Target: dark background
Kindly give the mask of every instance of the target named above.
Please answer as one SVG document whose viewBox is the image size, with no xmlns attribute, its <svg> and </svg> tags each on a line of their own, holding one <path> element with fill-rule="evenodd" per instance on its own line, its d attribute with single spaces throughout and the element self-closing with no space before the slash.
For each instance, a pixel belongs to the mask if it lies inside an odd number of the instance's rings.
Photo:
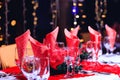
<svg viewBox="0 0 120 80">
<path fill-rule="evenodd" d="M 15 37 L 16 37 L 20 35 L 28 29 L 30 29 L 32 34 L 30 35 L 33 35 L 33 27 L 34 29 L 33 22 L 33 18 L 32 14 L 33 10 L 33 5 L 31 4 L 31 0 L 25 0 L 26 9 L 26 13 L 25 15 L 26 23 L 24 28 L 23 25 L 23 1 L 21 0 L 10 0 L 8 4 L 8 10 L 9 8 L 8 17 L 9 24 L 8 27 L 8 33 L 10 34 L 9 39 L 9 44 L 11 44 L 15 42 Z M 39 6 L 36 12 L 37 14 L 38 20 L 38 24 L 35 29 L 36 30 L 35 34 L 36 36 L 35 38 L 41 42 L 47 33 L 53 30 L 53 27 L 50 23 L 52 19 L 51 14 L 50 2 L 52 1 L 48 0 L 38 0 L 39 4 Z M 120 0 L 107 0 L 107 16 L 104 21 L 104 22 L 110 26 L 111 26 L 116 22 L 120 23 Z M 82 25 L 81 24 L 79 19 L 79 21 L 78 24 L 81 25 L 81 30 L 79 31 L 83 32 L 87 32 L 87 28 L 89 25 L 96 29 L 96 27 L 95 22 L 96 24 L 95 17 L 95 9 L 94 11 L 95 5 L 94 5 L 95 0 L 85 0 L 84 3 L 84 8 L 83 8 L 87 16 L 88 17 L 84 20 L 86 24 Z M 1 30 L 0 34 L 4 35 L 5 33 L 5 16 L 4 12 L 5 10 L 5 6 L 3 3 L 3 7 L 0 11 L 0 16 L 1 14 L 2 18 L 0 21 L 0 26 L 2 26 L 2 30 Z M 11 27 L 10 23 L 13 19 L 17 21 L 17 24 L 13 27 Z M 5 44 L 5 38 L 4 40 L 0 42 L 2 44 L 0 45 Z M 72 13 L 70 13 L 68 14 L 72 16 Z M 73 21 L 71 16 L 71 21 Z M 4 0 L 2 1 L 4 4 Z"/>
</svg>

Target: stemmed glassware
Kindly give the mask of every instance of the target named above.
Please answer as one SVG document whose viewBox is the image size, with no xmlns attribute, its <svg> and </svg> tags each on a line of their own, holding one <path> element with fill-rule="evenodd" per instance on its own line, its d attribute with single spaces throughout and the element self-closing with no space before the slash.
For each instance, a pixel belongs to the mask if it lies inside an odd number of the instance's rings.
<svg viewBox="0 0 120 80">
<path fill-rule="evenodd" d="M 110 54 L 113 54 L 113 51 L 117 48 L 115 47 L 111 48 L 110 46 Z"/>
<path fill-rule="evenodd" d="M 33 56 L 33 53 L 32 48 L 26 48 L 25 53 L 22 59 L 20 66 L 19 66 L 23 74 L 28 80 L 32 80 L 36 79 L 41 69 L 41 67 L 39 63 L 40 63 L 40 59 L 37 57 Z"/>
<path fill-rule="evenodd" d="M 92 55 L 90 55 L 93 61 L 97 58 L 96 57 L 94 46 L 94 42 L 90 41 L 88 41 L 86 45 L 86 51 L 90 54 Z"/>
<path fill-rule="evenodd" d="M 106 55 L 110 54 L 109 53 L 110 45 L 109 41 L 109 37 L 107 36 L 105 36 L 103 40 L 103 44 L 106 49 Z"/>
<path fill-rule="evenodd" d="M 66 53 L 65 58 L 65 62 L 67 66 L 67 71 L 64 77 L 67 78 L 71 77 L 75 75 L 75 67 L 77 66 L 78 62 L 77 53 L 78 55 L 77 50 L 79 48 L 71 47 L 66 47 L 65 50 Z"/>
<path fill-rule="evenodd" d="M 48 79 L 50 75 L 50 70 L 49 57 L 40 57 L 40 63 L 39 61 L 41 68 L 41 69 L 39 73 L 39 77 L 38 80 L 48 80 Z"/>
<path fill-rule="evenodd" d="M 40 71 L 40 67 L 41 68 L 39 64 L 38 65 L 39 60 L 40 59 L 33 56 L 25 56 L 22 61 L 21 66 L 21 70 L 24 75 L 24 77 L 25 75 L 27 79 L 30 80 L 34 80 L 36 78 Z"/>
<path fill-rule="evenodd" d="M 62 49 L 65 47 L 65 46 L 64 42 L 56 42 L 56 46 Z"/>
<path fill-rule="evenodd" d="M 107 35 L 105 38 L 104 36 L 103 45 L 105 46 L 107 53 L 106 51 L 106 55 L 111 54 L 113 54 L 113 51 L 117 48 L 115 47 L 111 48 L 109 39 L 110 39 Z M 110 49 L 110 54 L 109 52 Z"/>
</svg>

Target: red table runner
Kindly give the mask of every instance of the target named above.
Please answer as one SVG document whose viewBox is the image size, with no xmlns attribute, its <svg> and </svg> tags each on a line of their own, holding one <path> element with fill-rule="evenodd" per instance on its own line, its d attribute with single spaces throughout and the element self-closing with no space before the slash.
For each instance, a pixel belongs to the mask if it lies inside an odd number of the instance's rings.
<svg viewBox="0 0 120 80">
<path fill-rule="evenodd" d="M 98 62 L 84 61 L 80 64 L 82 64 L 84 70 L 89 70 L 99 72 L 103 72 L 112 73 L 116 74 L 120 76 L 120 66 L 119 66 L 116 64 L 113 65 L 105 64 L 102 63 L 102 64 Z"/>
<path fill-rule="evenodd" d="M 101 64 L 97 62 L 85 61 L 84 61 L 80 64 L 82 64 L 84 70 L 90 70 L 88 71 L 92 70 L 90 71 L 103 72 L 112 73 L 116 74 L 120 76 L 120 67 L 117 65 L 111 65 L 105 64 Z M 14 74 L 21 74 L 21 72 L 19 68 L 15 66 L 15 67 L 5 69 L 4 71 L 3 69 L 4 72 Z M 59 74 L 61 75 L 50 76 L 49 79 L 50 80 L 55 80 L 64 79 L 64 74 Z M 75 78 L 80 77 L 91 76 L 95 74 L 84 74 L 80 73 L 82 74 L 77 74 L 73 77 Z M 26 80 L 26 78 L 22 75 L 20 76 L 15 76 L 18 78 L 22 80 Z"/>
</svg>

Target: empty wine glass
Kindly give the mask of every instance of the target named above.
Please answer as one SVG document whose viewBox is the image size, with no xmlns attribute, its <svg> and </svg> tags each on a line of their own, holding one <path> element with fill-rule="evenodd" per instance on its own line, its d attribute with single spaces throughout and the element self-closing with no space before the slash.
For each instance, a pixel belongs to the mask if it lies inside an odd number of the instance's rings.
<svg viewBox="0 0 120 80">
<path fill-rule="evenodd" d="M 77 54 L 76 48 L 72 47 L 66 47 L 65 49 L 66 53 L 65 58 L 65 62 L 67 66 L 67 71 L 64 77 L 66 78 L 73 77 L 75 73 L 75 65 L 77 65 L 76 62 L 77 62 L 76 59 L 78 52 Z"/>
<path fill-rule="evenodd" d="M 15 63 L 20 69 L 20 62 L 18 56 L 18 52 L 16 47 L 15 50 Z"/>
<path fill-rule="evenodd" d="M 65 47 L 64 42 L 56 42 L 56 46 L 60 48 L 64 48 Z"/>
<path fill-rule="evenodd" d="M 111 48 L 110 49 L 110 54 L 113 54 L 113 51 L 117 48 L 115 47 Z"/>
<path fill-rule="evenodd" d="M 103 40 L 103 44 L 106 49 L 106 55 L 110 54 L 109 53 L 110 45 L 109 41 L 109 37 L 107 36 L 105 36 Z"/>
<path fill-rule="evenodd" d="M 48 79 L 50 75 L 50 70 L 49 57 L 40 57 L 40 62 L 39 63 L 41 67 L 40 69 L 41 69 L 39 73 L 39 79 L 37 80 L 48 80 Z"/>
<path fill-rule="evenodd" d="M 33 56 L 25 56 L 22 61 L 21 66 L 21 70 L 24 75 L 24 77 L 25 75 L 27 79 L 30 80 L 34 80 L 39 73 L 40 71 L 40 67 L 38 63 L 39 62 L 39 58 L 37 58 Z"/>
<path fill-rule="evenodd" d="M 34 53 L 33 52 L 32 48 L 27 48 L 26 47 L 25 52 L 23 56 L 22 61 L 20 65 L 21 65 L 20 68 L 22 72 L 24 75 L 24 77 L 25 75 L 27 79 L 30 80 L 34 80 L 37 76 L 39 74 L 41 66 L 40 68 L 40 64 L 38 64 L 40 61 L 38 57 L 33 56 Z"/>
<path fill-rule="evenodd" d="M 86 44 L 86 51 L 90 54 L 90 58 L 91 57 L 93 61 L 97 58 L 96 57 L 94 46 L 94 42 L 90 41 L 89 40 Z"/>
</svg>

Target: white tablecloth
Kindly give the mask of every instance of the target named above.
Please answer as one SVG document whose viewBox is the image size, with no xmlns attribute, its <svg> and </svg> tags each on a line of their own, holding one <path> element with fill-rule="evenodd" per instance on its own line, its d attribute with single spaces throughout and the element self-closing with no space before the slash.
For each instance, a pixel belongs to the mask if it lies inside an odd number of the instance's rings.
<svg viewBox="0 0 120 80">
<path fill-rule="evenodd" d="M 93 76 L 83 77 L 78 78 L 66 79 L 60 79 L 63 80 L 120 80 L 119 76 L 114 74 L 107 75 L 101 74 L 97 74 Z"/>
<path fill-rule="evenodd" d="M 108 55 L 103 55 L 99 56 L 98 60 L 101 64 L 103 62 L 111 65 L 114 64 L 112 65 L 116 64 L 120 66 L 120 55 L 114 54 L 110 54 Z"/>
</svg>

